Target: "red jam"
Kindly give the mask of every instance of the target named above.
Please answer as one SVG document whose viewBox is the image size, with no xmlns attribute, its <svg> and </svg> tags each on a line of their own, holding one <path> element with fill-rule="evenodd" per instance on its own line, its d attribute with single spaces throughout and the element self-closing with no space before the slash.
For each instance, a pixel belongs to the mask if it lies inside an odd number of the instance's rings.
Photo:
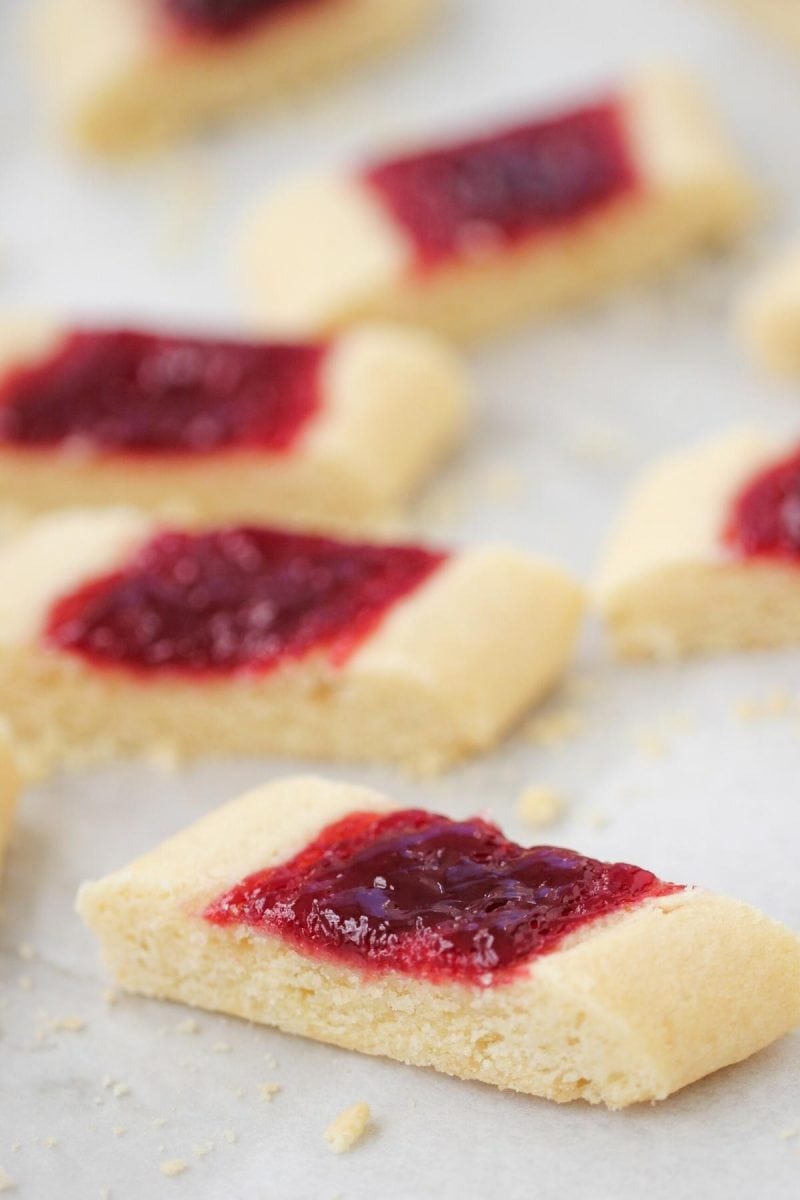
<svg viewBox="0 0 800 1200">
<path fill-rule="evenodd" d="M 71 445 L 93 452 L 188 455 L 235 448 L 280 452 L 289 450 L 320 406 L 320 371 L 325 351 L 321 345 L 246 342 L 163 335 L 125 330 L 90 331 L 72 331 L 46 360 L 12 371 L 0 383 L 0 441 L 31 448 Z"/>
<path fill-rule="evenodd" d="M 160 0 L 167 17 L 177 30 L 186 35 L 207 38 L 226 38 L 249 32 L 251 28 L 268 19 L 323 3 L 325 0 Z"/>
<path fill-rule="evenodd" d="M 589 216 L 631 191 L 638 183 L 619 104 L 610 100 L 478 139 L 385 162 L 365 171 L 364 179 L 411 238 L 420 268 L 433 268 L 452 259 L 497 252 L 528 238 L 542 235 Z"/>
<path fill-rule="evenodd" d="M 525 848 L 507 840 L 496 826 L 479 818 L 458 822 L 417 809 L 382 814 L 354 813 L 328 827 L 288 863 L 249 876 L 209 905 L 203 917 L 219 926 L 244 924 L 282 937 L 303 953 L 319 954 L 365 968 L 388 968 L 430 979 L 455 979 L 485 985 L 507 979 L 534 957 L 554 951 L 565 936 L 586 923 L 653 897 L 681 890 L 634 865 L 605 863 L 551 846 Z"/>
<path fill-rule="evenodd" d="M 799 563 L 800 559 L 800 449 L 788 457 L 770 466 L 748 482 L 735 498 L 731 506 L 723 538 L 729 548 L 741 556 L 770 558 Z"/>
<path fill-rule="evenodd" d="M 160 673 L 218 676 L 241 671 L 267 672 L 315 651 L 325 653 L 334 665 L 341 665 L 376 627 L 394 604 L 417 588 L 447 557 L 443 554 L 412 545 L 371 545 L 245 526 L 200 533 L 163 532 L 150 541 L 119 571 L 94 580 L 56 602 L 49 615 L 44 638 L 52 646 L 77 654 L 97 666 L 122 667 L 149 675 Z"/>
</svg>

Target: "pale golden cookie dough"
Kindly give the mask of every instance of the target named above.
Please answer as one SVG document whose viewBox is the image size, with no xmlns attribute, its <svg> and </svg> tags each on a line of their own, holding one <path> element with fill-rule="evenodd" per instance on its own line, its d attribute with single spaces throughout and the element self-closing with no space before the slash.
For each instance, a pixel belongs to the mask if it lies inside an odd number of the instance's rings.
<svg viewBox="0 0 800 1200">
<path fill-rule="evenodd" d="M 3 861 L 11 835 L 20 787 L 20 781 L 16 755 L 11 740 L 9 729 L 4 722 L 0 722 L 0 874 L 2 873 Z"/>
<path fill-rule="evenodd" d="M 787 43 L 795 50 L 800 51 L 800 11 L 793 0 L 720 0 L 727 7 L 731 7 L 744 14 Z"/>
<path fill-rule="evenodd" d="M 751 356 L 775 375 L 792 377 L 800 374 L 800 240 L 784 250 L 780 257 L 763 269 L 746 290 L 737 305 L 736 322 L 741 339 Z"/>
</svg>

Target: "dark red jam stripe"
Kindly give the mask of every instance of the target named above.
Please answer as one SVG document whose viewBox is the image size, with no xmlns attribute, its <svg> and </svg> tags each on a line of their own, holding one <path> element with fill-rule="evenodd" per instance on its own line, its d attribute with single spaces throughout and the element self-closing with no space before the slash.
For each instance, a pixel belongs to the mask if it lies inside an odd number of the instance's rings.
<svg viewBox="0 0 800 1200">
<path fill-rule="evenodd" d="M 731 504 L 723 536 L 726 544 L 733 552 L 744 557 L 768 558 L 800 563 L 800 449 L 758 473 L 743 486 Z"/>
<path fill-rule="evenodd" d="M 507 840 L 496 826 L 482 819 L 456 821 L 417 809 L 382 814 L 356 812 L 328 827 L 296 856 L 280 866 L 253 874 L 214 901 L 203 915 L 216 925 L 245 925 L 281 937 L 304 954 L 320 955 L 365 968 L 392 969 L 434 980 L 456 979 L 484 985 L 508 979 L 531 959 L 555 950 L 565 937 L 589 922 L 651 898 L 682 890 L 633 865 L 601 862 L 552 845 L 526 848 Z"/>
<path fill-rule="evenodd" d="M 592 215 L 632 191 L 638 183 L 620 102 L 610 99 L 553 117 L 520 125 L 492 135 L 386 161 L 365 170 L 363 177 L 413 242 L 419 267 L 432 268 L 454 259 L 496 253 L 523 240 L 557 230 Z"/>
<path fill-rule="evenodd" d="M 291 14 L 305 9 L 338 3 L 338 0 L 161 0 L 162 9 L 167 19 L 174 28 L 184 35 L 224 39 L 250 32 L 253 28 L 269 19 Z"/>
<path fill-rule="evenodd" d="M 246 447 L 276 453 L 290 450 L 321 405 L 321 368 L 326 350 L 319 344 L 276 344 L 162 335 L 130 330 L 81 330 L 70 333 L 45 360 L 11 371 L 0 382 L 0 441 L 29 448 L 75 445 L 99 453 L 191 455 Z"/>
<path fill-rule="evenodd" d="M 120 570 L 91 581 L 55 603 L 45 626 L 46 644 L 77 655 L 96 666 L 125 668 L 147 676 L 166 673 L 218 677 L 237 672 L 266 672 L 317 651 L 337 666 L 345 662 L 397 602 L 415 590 L 445 561 L 447 555 L 417 546 L 358 543 L 245 526 L 200 533 L 162 532 L 142 548 Z"/>
</svg>

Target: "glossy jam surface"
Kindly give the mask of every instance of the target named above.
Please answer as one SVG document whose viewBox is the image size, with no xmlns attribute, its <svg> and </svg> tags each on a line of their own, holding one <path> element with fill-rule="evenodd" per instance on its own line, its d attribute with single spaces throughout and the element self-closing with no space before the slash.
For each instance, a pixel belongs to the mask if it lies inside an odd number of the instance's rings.
<svg viewBox="0 0 800 1200">
<path fill-rule="evenodd" d="M 500 251 L 524 239 L 552 231 L 587 216 L 632 190 L 637 182 L 619 104 L 611 101 L 582 108 L 554 118 L 515 127 L 492 136 L 386 162 L 366 171 L 364 178 L 413 241 L 419 266 L 431 268 L 455 258 L 478 257 Z"/>
<path fill-rule="evenodd" d="M 567 934 L 592 920 L 654 896 L 680 890 L 635 866 L 605 863 L 551 846 L 525 848 L 507 840 L 495 826 L 479 818 L 460 822 L 419 810 L 403 810 L 388 814 L 355 813 L 330 826 L 292 860 L 251 876 L 212 903 L 203 915 L 219 925 L 244 924 L 285 938 L 303 953 L 319 953 L 366 967 L 393 969 L 432 979 L 455 978 L 484 985 L 506 979 L 533 957 L 553 951 Z"/>
<path fill-rule="evenodd" d="M 234 527 L 202 533 L 162 532 L 137 552 L 123 569 L 95 580 L 58 601 L 51 610 L 45 633 L 47 644 L 77 654 L 99 666 L 127 668 L 150 676 L 154 673 L 219 676 L 242 671 L 265 672 L 315 651 L 324 652 L 334 665 L 342 665 L 397 601 L 411 593 L 444 561 L 445 555 L 419 547 L 354 543 L 252 527 Z"/>
<path fill-rule="evenodd" d="M 184 35 L 208 38 L 227 38 L 245 33 L 266 20 L 332 2 L 332 0 L 161 0 L 162 10 L 172 26 Z"/>
<path fill-rule="evenodd" d="M 162 454 L 198 454 L 239 447 L 275 452 L 288 451 L 320 406 L 320 372 L 325 350 L 320 345 L 255 343 L 157 335 L 129 330 L 85 331 L 71 332 L 44 361 L 12 371 L 0 383 L 0 440 L 22 447 L 70 446 L 93 453 Z"/>
<path fill-rule="evenodd" d="M 748 482 L 735 497 L 730 509 L 724 535 L 727 546 L 742 557 L 762 557 L 800 563 L 800 449 L 786 458 L 767 467 Z"/>
</svg>

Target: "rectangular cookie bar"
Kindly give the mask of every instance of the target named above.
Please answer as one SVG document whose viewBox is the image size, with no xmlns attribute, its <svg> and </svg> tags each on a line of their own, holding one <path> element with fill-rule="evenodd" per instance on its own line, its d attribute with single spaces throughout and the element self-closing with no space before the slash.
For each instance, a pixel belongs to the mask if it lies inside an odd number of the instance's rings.
<svg viewBox="0 0 800 1200">
<path fill-rule="evenodd" d="M 17 318 L 0 322 L 0 502 L 36 511 L 74 505 L 128 503 L 147 508 L 179 507 L 204 519 L 238 518 L 324 526 L 361 521 L 399 506 L 455 444 L 463 428 L 470 389 L 465 370 L 447 347 L 425 333 L 382 326 L 364 327 L 329 341 L 303 342 L 250 341 L 137 329 L 70 327 L 45 319 Z"/>
<path fill-rule="evenodd" d="M 596 585 L 597 599 L 618 652 L 629 658 L 664 657 L 800 644 L 800 450 L 756 431 L 739 430 L 669 456 L 644 473 L 632 491 L 609 542 Z"/>
<path fill-rule="evenodd" d="M 0 711 L 6 713 L 32 770 L 167 747 L 185 756 L 233 753 L 272 754 L 397 762 L 421 770 L 441 767 L 491 746 L 561 676 L 571 655 L 582 610 L 582 590 L 562 571 L 509 548 L 490 548 L 451 553 L 418 545 L 373 543 L 300 534 L 263 526 L 231 525 L 202 529 L 163 527 L 136 509 L 67 510 L 34 521 L 0 547 Z"/>
<path fill-rule="evenodd" d="M 482 819 L 455 822 L 422 810 L 401 810 L 370 790 L 302 777 L 271 784 L 223 807 L 129 866 L 80 890 L 77 908 L 100 942 L 104 958 L 117 983 L 130 991 L 221 1011 L 325 1042 L 560 1101 L 582 1099 L 614 1108 L 663 1098 L 690 1082 L 750 1055 L 800 1023 L 800 940 L 746 904 L 697 889 L 674 886 L 633 865 L 604 863 L 552 846 L 524 848 L 507 840 L 496 826 Z"/>
<path fill-rule="evenodd" d="M 227 119 L 251 109 L 290 98 L 297 91 L 342 72 L 360 60 L 386 50 L 410 37 L 438 9 L 438 0 L 238 0 L 46 0 L 35 0 L 32 40 L 39 69 L 56 117 L 79 144 L 95 152 L 118 156 L 156 146 L 199 127 Z"/>
<path fill-rule="evenodd" d="M 682 74 L 644 74 L 607 93 L 565 109 L 540 113 L 514 126 L 373 163 L 360 170 L 299 180 L 275 191 L 254 209 L 242 241 L 242 267 L 255 321 L 270 331 L 299 333 L 340 328 L 365 317 L 381 317 L 427 326 L 460 338 L 474 338 L 591 298 L 626 282 L 663 272 L 680 259 L 738 236 L 754 215 L 754 194 L 702 92 Z"/>
</svg>

